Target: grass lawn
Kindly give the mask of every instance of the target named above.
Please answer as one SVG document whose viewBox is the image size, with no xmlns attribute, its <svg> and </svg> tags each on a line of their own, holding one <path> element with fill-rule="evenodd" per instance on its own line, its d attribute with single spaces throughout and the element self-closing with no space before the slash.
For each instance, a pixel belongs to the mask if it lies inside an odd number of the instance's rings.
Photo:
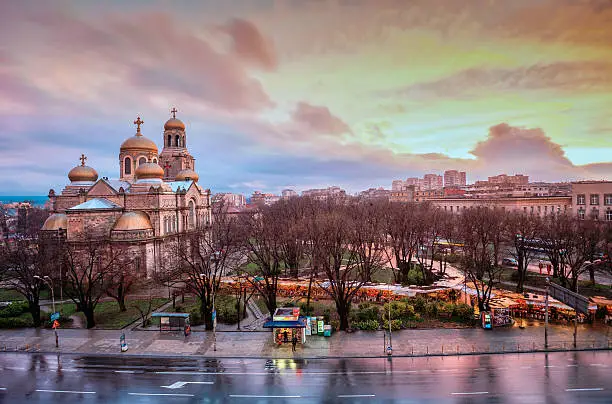
<svg viewBox="0 0 612 404">
<path fill-rule="evenodd" d="M 387 283 L 394 282 L 394 278 L 393 271 L 391 268 L 385 267 L 379 270 L 375 271 L 375 272 L 372 276 L 372 282 L 377 283 Z"/>
<path fill-rule="evenodd" d="M 0 301 L 9 301 L 26 300 L 21 294 L 16 291 L 7 289 L 0 289 Z M 40 295 L 40 299 L 43 300 L 50 299 L 50 294 L 48 290 L 42 290 Z"/>
<path fill-rule="evenodd" d="M 96 323 L 96 327 L 101 328 L 116 329 L 120 329 L 140 319 L 140 313 L 134 306 L 138 306 L 142 309 L 148 308 L 148 300 L 126 300 L 127 311 L 120 313 L 117 301 L 107 301 L 98 303 L 94 313 Z M 76 308 L 74 303 L 64 304 L 62 315 L 69 317 L 75 313 Z M 162 298 L 154 298 L 152 301 L 152 311 L 168 302 L 168 299 Z M 83 322 L 85 321 L 82 312 L 78 314 L 83 317 Z"/>
</svg>

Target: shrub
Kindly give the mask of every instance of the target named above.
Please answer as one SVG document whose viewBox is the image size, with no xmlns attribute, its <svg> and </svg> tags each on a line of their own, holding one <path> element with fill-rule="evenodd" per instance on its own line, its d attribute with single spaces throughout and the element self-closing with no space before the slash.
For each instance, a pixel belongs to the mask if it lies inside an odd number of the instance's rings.
<svg viewBox="0 0 612 404">
<path fill-rule="evenodd" d="M 17 317 L 24 313 L 29 312 L 29 306 L 27 301 L 15 301 L 10 303 L 6 306 L 0 310 L 0 318 L 4 318 Z"/>
<path fill-rule="evenodd" d="M 393 331 L 397 331 L 401 329 L 402 325 L 402 321 L 400 320 L 395 319 L 391 321 L 391 330 Z M 389 328 L 389 324 L 388 320 L 385 319 L 383 322 L 383 328 L 384 330 L 388 330 Z"/>
<path fill-rule="evenodd" d="M 340 321 L 338 320 L 331 320 L 330 323 L 331 326 L 333 331 L 335 331 L 339 330 L 340 326 Z"/>
<path fill-rule="evenodd" d="M 427 302 L 425 298 L 421 296 L 417 296 L 414 300 L 413 306 L 415 310 L 419 313 L 424 313 L 425 311 L 425 307 Z"/>
<path fill-rule="evenodd" d="M 355 313 L 355 321 L 360 322 L 368 321 L 373 320 L 378 322 L 379 318 L 379 307 L 375 305 L 368 303 L 362 303 L 358 305 L 358 309 Z"/>
<path fill-rule="evenodd" d="M 455 305 L 453 313 L 453 317 L 454 316 L 460 319 L 461 321 L 470 322 L 473 320 L 474 314 L 474 310 L 471 306 L 466 304 L 461 303 L 456 305 Z"/>
<path fill-rule="evenodd" d="M 439 311 L 438 302 L 434 301 L 430 301 L 425 304 L 424 312 L 426 316 L 431 317 L 436 317 Z"/>
<path fill-rule="evenodd" d="M 391 302 L 391 318 L 395 320 L 396 319 L 402 321 L 408 321 L 415 318 L 415 311 L 413 306 L 407 303 L 403 302 Z M 383 306 L 383 319 L 387 319 L 389 315 L 389 305 L 388 303 Z"/>
<path fill-rule="evenodd" d="M 199 308 L 195 308 L 190 311 L 190 325 L 195 326 L 204 324 L 204 322 L 201 314 Z"/>
<path fill-rule="evenodd" d="M 362 330 L 367 330 L 371 331 L 378 330 L 379 326 L 379 324 L 378 320 L 366 320 L 364 321 L 358 321 L 354 323 L 353 324 L 353 328 L 354 328 Z M 392 326 L 393 328 L 393 323 Z"/>
<path fill-rule="evenodd" d="M 33 327 L 33 322 L 31 318 L 17 317 L 13 317 L 9 318 L 0 318 L 0 328 L 18 328 Z"/>
</svg>

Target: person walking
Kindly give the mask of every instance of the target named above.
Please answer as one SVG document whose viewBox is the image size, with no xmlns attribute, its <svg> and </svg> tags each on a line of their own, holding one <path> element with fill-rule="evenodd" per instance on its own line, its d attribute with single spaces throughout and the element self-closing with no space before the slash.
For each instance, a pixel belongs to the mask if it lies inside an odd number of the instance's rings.
<svg viewBox="0 0 612 404">
<path fill-rule="evenodd" d="M 294 352 L 296 351 L 296 347 L 298 340 L 296 335 L 294 335 L 292 339 L 292 351 Z"/>
</svg>

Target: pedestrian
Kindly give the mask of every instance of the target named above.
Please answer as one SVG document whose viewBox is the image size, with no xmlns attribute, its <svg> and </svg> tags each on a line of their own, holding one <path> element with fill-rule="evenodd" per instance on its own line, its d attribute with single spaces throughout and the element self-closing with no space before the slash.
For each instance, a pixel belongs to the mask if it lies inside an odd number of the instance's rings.
<svg viewBox="0 0 612 404">
<path fill-rule="evenodd" d="M 294 335 L 292 339 L 292 351 L 295 352 L 296 350 L 296 345 L 298 340 L 296 335 Z"/>
</svg>

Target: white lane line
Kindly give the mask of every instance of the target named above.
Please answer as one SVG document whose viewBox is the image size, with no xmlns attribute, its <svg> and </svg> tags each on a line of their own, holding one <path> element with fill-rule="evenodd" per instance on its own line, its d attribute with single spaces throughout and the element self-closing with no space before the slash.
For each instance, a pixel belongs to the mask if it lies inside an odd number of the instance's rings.
<svg viewBox="0 0 612 404">
<path fill-rule="evenodd" d="M 343 372 L 303 372 L 299 374 L 295 372 L 282 371 L 276 374 L 287 376 L 298 376 L 302 377 L 304 375 L 342 375 L 373 374 L 385 374 L 394 373 L 401 374 L 430 372 L 430 370 L 411 370 L 399 371 L 375 371 Z M 268 375 L 272 372 L 217 372 L 195 371 L 155 371 L 154 374 L 175 375 Z M 457 369 L 451 369 L 447 370 L 437 370 L 435 371 L 449 372 L 454 371 Z"/>
<path fill-rule="evenodd" d="M 569 364 L 565 366 L 569 367 L 578 367 L 578 365 L 574 364 Z"/>
<path fill-rule="evenodd" d="M 341 398 L 356 398 L 371 397 L 375 397 L 375 395 L 373 394 L 357 394 L 355 395 L 339 395 L 336 397 Z"/>
<path fill-rule="evenodd" d="M 116 370 L 113 372 L 117 373 L 121 373 L 132 374 L 136 372 L 133 370 Z"/>
<path fill-rule="evenodd" d="M 41 389 L 37 389 L 36 392 L 40 392 L 57 393 L 61 393 L 80 394 L 96 394 L 96 392 L 92 391 L 75 391 L 55 390 L 51 390 Z"/>
<path fill-rule="evenodd" d="M 16 370 L 20 371 L 22 370 L 26 370 L 26 368 L 20 367 L 7 367 L 4 369 L 9 370 Z"/>
<path fill-rule="evenodd" d="M 301 398 L 301 396 L 297 395 L 229 395 L 229 397 L 236 398 Z"/>
<path fill-rule="evenodd" d="M 607 365 L 603 364 L 590 364 L 590 366 L 595 367 L 607 367 Z"/>
<path fill-rule="evenodd" d="M 548 368 L 555 368 L 558 366 L 554 365 L 546 365 L 543 367 Z"/>
<path fill-rule="evenodd" d="M 478 392 L 454 392 L 450 394 L 452 395 L 478 395 L 489 394 L 489 392 L 487 391 L 482 391 Z"/>
<path fill-rule="evenodd" d="M 160 387 L 171 389 L 174 389 L 181 388 L 188 384 L 197 384 L 212 385 L 215 383 L 211 381 L 188 381 L 190 382 L 184 381 L 177 381 L 171 385 L 167 385 L 161 386 Z"/>
<path fill-rule="evenodd" d="M 524 369 L 530 369 L 533 367 L 531 366 L 522 366 L 519 368 Z"/>
<path fill-rule="evenodd" d="M 567 389 L 564 391 L 568 392 L 585 391 L 600 391 L 605 390 L 602 388 L 575 388 L 571 389 Z"/>
<path fill-rule="evenodd" d="M 195 395 L 191 394 L 170 393 L 140 393 L 128 392 L 128 395 L 139 396 L 169 396 L 188 397 L 192 397 Z"/>
<path fill-rule="evenodd" d="M 6 391 L 7 389 L 8 388 L 0 387 L 1 392 L 2 391 Z"/>
</svg>

